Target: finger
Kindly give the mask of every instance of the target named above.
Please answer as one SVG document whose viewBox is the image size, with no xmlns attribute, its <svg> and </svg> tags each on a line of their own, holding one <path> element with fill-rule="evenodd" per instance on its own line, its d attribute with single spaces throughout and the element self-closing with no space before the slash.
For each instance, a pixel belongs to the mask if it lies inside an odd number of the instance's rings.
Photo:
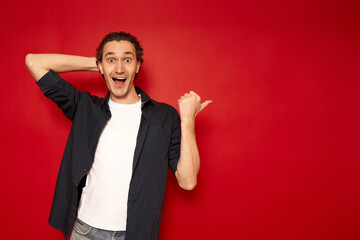
<svg viewBox="0 0 360 240">
<path fill-rule="evenodd" d="M 196 97 L 196 99 L 201 100 L 201 98 L 198 94 L 193 91 L 190 91 L 189 94 Z"/>
<path fill-rule="evenodd" d="M 211 103 L 214 102 L 212 100 L 209 100 L 205 101 L 205 102 L 201 104 L 200 111 L 202 110 Z"/>
<path fill-rule="evenodd" d="M 200 96 L 198 94 L 193 91 L 191 91 L 188 93 L 195 96 Z"/>
</svg>

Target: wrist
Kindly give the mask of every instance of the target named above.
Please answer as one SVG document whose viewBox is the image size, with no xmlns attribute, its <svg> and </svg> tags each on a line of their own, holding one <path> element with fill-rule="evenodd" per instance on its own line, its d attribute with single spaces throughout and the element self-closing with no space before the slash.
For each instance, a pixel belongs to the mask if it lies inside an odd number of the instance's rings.
<svg viewBox="0 0 360 240">
<path fill-rule="evenodd" d="M 181 119 L 181 127 L 184 128 L 194 128 L 195 126 L 195 119 L 189 118 L 184 118 L 186 119 Z"/>
<path fill-rule="evenodd" d="M 88 71 L 98 71 L 97 63 L 96 62 L 96 58 L 94 57 L 87 57 L 86 60 L 86 67 Z"/>
</svg>

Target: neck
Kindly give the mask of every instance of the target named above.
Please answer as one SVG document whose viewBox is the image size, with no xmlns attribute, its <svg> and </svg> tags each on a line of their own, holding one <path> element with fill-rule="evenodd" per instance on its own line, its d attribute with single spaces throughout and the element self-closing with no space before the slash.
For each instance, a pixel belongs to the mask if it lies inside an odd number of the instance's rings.
<svg viewBox="0 0 360 240">
<path fill-rule="evenodd" d="M 136 92 L 134 88 L 127 96 L 122 97 L 118 97 L 110 93 L 110 97 L 113 102 L 124 104 L 133 104 L 137 102 L 141 99 L 139 95 Z"/>
</svg>

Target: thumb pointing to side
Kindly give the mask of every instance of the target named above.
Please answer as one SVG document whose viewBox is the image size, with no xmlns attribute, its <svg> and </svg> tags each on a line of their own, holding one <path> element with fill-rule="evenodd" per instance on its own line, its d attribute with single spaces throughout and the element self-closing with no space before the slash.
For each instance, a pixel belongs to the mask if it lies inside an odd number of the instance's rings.
<svg viewBox="0 0 360 240">
<path fill-rule="evenodd" d="M 200 111 L 199 112 L 203 110 L 206 106 L 213 102 L 212 100 L 208 100 L 206 101 L 201 104 Z"/>
</svg>

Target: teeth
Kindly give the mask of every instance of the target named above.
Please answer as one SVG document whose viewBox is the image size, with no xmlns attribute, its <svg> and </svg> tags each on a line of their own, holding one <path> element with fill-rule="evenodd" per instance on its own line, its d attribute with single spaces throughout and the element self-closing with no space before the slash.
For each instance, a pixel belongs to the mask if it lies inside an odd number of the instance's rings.
<svg viewBox="0 0 360 240">
<path fill-rule="evenodd" d="M 126 78 L 112 78 L 115 82 L 115 80 L 124 81 L 122 82 L 126 81 Z"/>
</svg>

